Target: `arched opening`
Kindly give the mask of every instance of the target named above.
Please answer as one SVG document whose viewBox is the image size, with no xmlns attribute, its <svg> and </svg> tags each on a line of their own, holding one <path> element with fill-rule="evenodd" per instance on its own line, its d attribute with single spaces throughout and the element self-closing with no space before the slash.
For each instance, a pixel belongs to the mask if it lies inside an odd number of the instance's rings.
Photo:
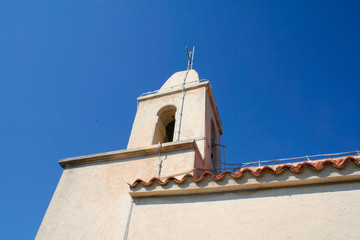
<svg viewBox="0 0 360 240">
<path fill-rule="evenodd" d="M 174 131 L 175 124 L 175 120 L 174 120 L 167 124 L 166 128 L 165 126 L 166 129 L 166 135 L 164 139 L 164 142 L 171 142 L 173 141 Z"/>
<path fill-rule="evenodd" d="M 157 118 L 154 132 L 152 144 L 156 144 L 159 142 L 164 143 L 168 142 L 172 142 L 174 137 L 174 133 L 176 120 L 175 121 L 176 111 L 176 107 L 172 105 L 168 105 L 170 106 L 166 106 L 159 110 L 158 115 L 157 113 Z"/>
</svg>

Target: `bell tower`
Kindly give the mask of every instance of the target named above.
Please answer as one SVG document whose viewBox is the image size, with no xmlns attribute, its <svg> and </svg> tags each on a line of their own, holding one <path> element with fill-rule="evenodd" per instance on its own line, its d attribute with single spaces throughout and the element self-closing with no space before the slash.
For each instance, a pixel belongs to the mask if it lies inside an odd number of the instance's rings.
<svg viewBox="0 0 360 240">
<path fill-rule="evenodd" d="M 220 119 L 211 88 L 210 84 L 208 80 L 200 80 L 197 72 L 191 68 L 187 70 L 174 73 L 163 85 L 159 90 L 143 94 L 137 99 L 138 103 L 138 107 L 127 148 L 129 149 L 145 147 L 157 144 L 160 146 L 172 145 L 175 152 L 177 144 L 187 141 L 193 141 L 198 150 L 200 161 L 196 161 L 192 163 L 196 171 L 197 175 L 206 170 L 216 172 L 220 171 L 221 166 L 220 159 L 220 137 L 223 133 Z"/>
<path fill-rule="evenodd" d="M 138 106 L 127 149 L 81 156 L 62 159 L 58 162 L 64 169 L 57 187 L 35 239 L 119 239 L 123 236 L 127 236 L 129 213 L 134 203 L 130 195 L 127 183 L 132 182 L 139 178 L 143 179 L 166 178 L 173 176 L 179 179 L 186 174 L 191 174 L 197 178 L 205 171 L 219 172 L 221 167 L 219 146 L 222 127 L 210 84 L 208 80 L 200 80 L 196 71 L 188 67 L 187 71 L 181 71 L 174 74 L 167 80 L 159 90 L 143 94 L 137 99 Z"/>
</svg>

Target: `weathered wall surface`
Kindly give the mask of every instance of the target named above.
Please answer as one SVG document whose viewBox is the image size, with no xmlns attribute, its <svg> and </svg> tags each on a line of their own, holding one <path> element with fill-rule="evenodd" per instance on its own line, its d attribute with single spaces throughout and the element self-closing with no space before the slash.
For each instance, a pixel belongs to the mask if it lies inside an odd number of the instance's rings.
<svg viewBox="0 0 360 240">
<path fill-rule="evenodd" d="M 36 237 L 36 239 L 68 239 L 122 239 L 123 237 L 131 199 L 129 195 L 129 189 L 127 183 L 135 181 L 138 178 L 149 180 L 156 175 L 158 160 L 158 155 L 148 156 L 133 158 L 105 163 L 101 163 L 68 168 L 65 168 L 60 180 Z M 192 149 L 162 154 L 163 166 L 161 176 L 164 176 L 189 170 L 194 167 L 195 151 Z"/>
<path fill-rule="evenodd" d="M 360 239 L 360 229 L 357 225 L 360 221 L 360 182 L 349 182 L 343 183 L 325 184 L 262 190 L 253 190 L 222 193 L 192 195 L 184 196 L 136 198 L 130 225 L 129 239 L 133 240 L 138 239 L 249 239 L 331 239 Z"/>
<path fill-rule="evenodd" d="M 220 164 L 221 158 L 221 147 L 216 145 L 212 146 L 212 138 L 214 138 L 216 144 L 220 144 L 220 132 L 218 124 L 217 124 L 215 115 L 211 102 L 209 95 L 206 95 L 206 111 L 205 124 L 206 128 L 205 131 L 206 139 L 205 150 L 204 148 L 205 154 L 205 159 L 209 159 L 211 161 L 207 161 L 208 166 L 206 167 L 209 169 L 217 168 L 217 172 L 221 172 L 221 162 Z M 214 132 L 215 136 L 212 136 L 212 125 L 214 128 Z M 213 159 L 211 156 L 213 152 Z M 212 161 L 214 161 L 214 165 Z M 215 151 L 211 150 L 214 149 Z"/>
<path fill-rule="evenodd" d="M 177 108 L 175 127 L 176 132 L 179 122 L 179 114 L 181 103 L 181 97 L 182 93 L 178 92 L 173 94 L 150 99 L 139 102 L 138 108 L 133 125 L 131 134 L 128 145 L 128 149 L 152 145 L 152 140 L 154 131 L 156 124 L 156 117 L 159 110 L 165 106 L 172 105 Z M 204 118 L 205 120 L 205 87 L 187 90 L 185 94 L 183 110 L 183 115 L 181 125 L 180 136 L 180 140 L 184 140 L 193 138 L 204 137 L 205 125 Z M 199 148 L 203 155 L 203 148 L 200 141 L 199 144 Z M 174 139 L 177 135 L 175 132 Z"/>
</svg>

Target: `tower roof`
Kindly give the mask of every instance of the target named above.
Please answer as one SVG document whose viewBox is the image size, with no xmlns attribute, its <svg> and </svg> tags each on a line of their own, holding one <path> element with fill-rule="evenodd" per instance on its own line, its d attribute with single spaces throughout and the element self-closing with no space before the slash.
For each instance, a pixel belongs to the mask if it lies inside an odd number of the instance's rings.
<svg viewBox="0 0 360 240">
<path fill-rule="evenodd" d="M 195 82 L 199 82 L 199 78 L 198 74 L 195 70 L 191 69 L 190 69 L 187 75 L 187 70 L 174 73 L 163 85 L 160 89 L 161 90 L 173 87 L 182 85 L 184 81 L 185 77 L 186 78 L 185 85 L 186 83 Z"/>
</svg>

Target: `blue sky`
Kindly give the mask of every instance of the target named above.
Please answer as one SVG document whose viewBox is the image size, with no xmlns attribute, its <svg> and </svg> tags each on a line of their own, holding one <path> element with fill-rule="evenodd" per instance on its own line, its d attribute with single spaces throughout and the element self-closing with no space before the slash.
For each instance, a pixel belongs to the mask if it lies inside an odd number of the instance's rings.
<svg viewBox="0 0 360 240">
<path fill-rule="evenodd" d="M 2 190 L 0 197 L 0 225 L 2 239 L 30 239 L 35 236 L 63 170 L 57 163 L 59 159 L 126 148 L 136 110 L 136 98 L 144 92 L 158 89 L 176 71 L 185 70 L 187 64 L 185 46 L 196 46 L 194 65 L 200 76 L 211 81 L 224 129 L 222 141 L 227 147 L 227 162 L 244 162 L 325 153 L 352 151 L 360 148 L 360 127 L 358 122 L 360 105 L 359 88 L 360 70 L 359 66 L 360 6 L 358 1 L 168 1 L 4 1 L 0 4 L 0 182 Z"/>
</svg>

